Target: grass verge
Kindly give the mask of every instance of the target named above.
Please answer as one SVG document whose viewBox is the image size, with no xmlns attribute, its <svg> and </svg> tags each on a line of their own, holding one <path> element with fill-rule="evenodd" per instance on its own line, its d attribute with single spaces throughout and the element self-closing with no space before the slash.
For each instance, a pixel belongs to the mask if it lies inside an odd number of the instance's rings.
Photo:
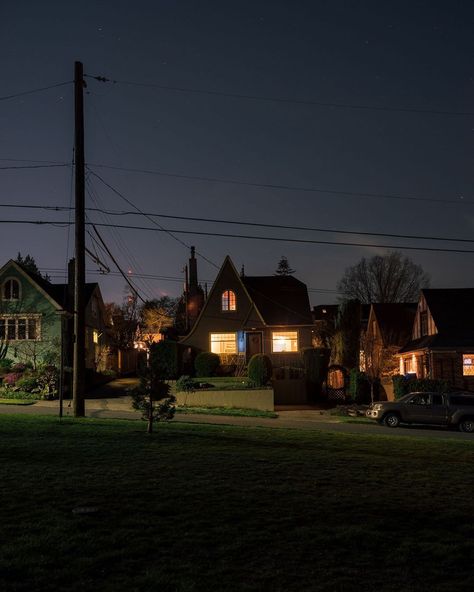
<svg viewBox="0 0 474 592">
<path fill-rule="evenodd" d="M 250 409 L 219 407 L 201 407 L 181 406 L 176 408 L 176 412 L 180 414 L 200 414 L 211 415 L 230 416 L 253 417 L 277 418 L 278 414 L 274 412 L 270 411 Z"/>
<path fill-rule="evenodd" d="M 143 424 L 136 421 L 59 419 L 51 417 L 2 415 L 0 419 L 0 588 L 9 592 L 68 590 L 197 592 L 202 591 L 397 591 L 410 592 L 428 590 L 446 592 L 471 590 L 474 553 L 474 508 L 472 503 L 474 440 L 460 441 L 267 429 L 173 423 L 158 426 L 154 435 L 146 436 Z"/>
<path fill-rule="evenodd" d="M 35 399 L 8 399 L 0 398 L 0 404 L 5 405 L 31 405 L 37 402 Z"/>
</svg>

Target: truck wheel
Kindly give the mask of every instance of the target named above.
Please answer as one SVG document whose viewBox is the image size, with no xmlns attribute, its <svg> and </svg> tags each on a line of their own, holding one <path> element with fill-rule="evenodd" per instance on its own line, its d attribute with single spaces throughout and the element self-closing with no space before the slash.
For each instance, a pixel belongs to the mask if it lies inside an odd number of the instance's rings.
<svg viewBox="0 0 474 592">
<path fill-rule="evenodd" d="M 384 418 L 383 422 L 387 427 L 394 428 L 398 427 L 400 423 L 400 419 L 398 415 L 395 413 L 388 413 Z"/>
<path fill-rule="evenodd" d="M 474 433 L 474 418 L 463 418 L 459 424 L 459 427 L 460 431 L 467 433 Z"/>
</svg>

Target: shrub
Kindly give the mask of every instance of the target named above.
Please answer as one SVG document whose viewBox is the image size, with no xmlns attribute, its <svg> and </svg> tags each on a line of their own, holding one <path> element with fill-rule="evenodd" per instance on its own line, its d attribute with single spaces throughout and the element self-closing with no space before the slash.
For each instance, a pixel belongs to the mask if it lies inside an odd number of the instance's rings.
<svg viewBox="0 0 474 592">
<path fill-rule="evenodd" d="M 25 371 L 28 367 L 26 364 L 20 363 L 15 363 L 11 368 L 12 372 L 19 373 L 21 373 Z"/>
<path fill-rule="evenodd" d="M 369 403 L 371 399 L 370 388 L 371 390 L 370 383 L 365 373 L 360 371 L 356 367 L 350 371 L 349 378 L 349 393 L 350 397 L 355 403 L 360 404 Z"/>
<path fill-rule="evenodd" d="M 203 377 L 214 376 L 220 363 L 220 359 L 218 355 L 214 353 L 210 352 L 202 352 L 197 355 L 194 363 L 197 377 Z"/>
<path fill-rule="evenodd" d="M 38 379 L 34 376 L 26 376 L 22 375 L 16 382 L 15 386 L 22 391 L 28 392 L 32 392 L 38 388 Z"/>
<path fill-rule="evenodd" d="M 1 360 L 0 358 L 0 370 L 3 369 L 10 370 L 13 364 L 13 361 L 10 359 L 6 358 L 2 358 Z"/>
<path fill-rule="evenodd" d="M 149 362 L 151 366 L 155 375 L 164 380 L 174 379 L 178 377 L 179 373 L 178 347 L 178 343 L 170 340 L 164 340 L 154 344 L 150 348 L 150 357 Z"/>
<path fill-rule="evenodd" d="M 37 391 L 43 399 L 52 399 L 57 395 L 59 379 L 59 373 L 57 368 L 53 366 L 45 366 L 37 375 Z"/>
<path fill-rule="evenodd" d="M 424 378 L 426 379 L 406 378 L 400 374 L 393 377 L 394 393 L 395 399 L 398 399 L 404 395 L 411 392 L 445 392 L 449 390 L 449 383 L 445 380 Z"/>
<path fill-rule="evenodd" d="M 248 366 L 248 378 L 253 385 L 258 387 L 266 385 L 271 378 L 273 369 L 270 358 L 264 354 L 255 354 L 250 360 Z"/>
<path fill-rule="evenodd" d="M 179 392 L 191 393 L 195 391 L 197 385 L 193 378 L 187 375 L 182 375 L 176 382 L 176 391 Z"/>
<path fill-rule="evenodd" d="M 14 386 L 21 377 L 21 373 L 15 372 L 17 373 L 13 372 L 4 376 L 3 380 L 3 384 L 7 386 Z"/>
</svg>

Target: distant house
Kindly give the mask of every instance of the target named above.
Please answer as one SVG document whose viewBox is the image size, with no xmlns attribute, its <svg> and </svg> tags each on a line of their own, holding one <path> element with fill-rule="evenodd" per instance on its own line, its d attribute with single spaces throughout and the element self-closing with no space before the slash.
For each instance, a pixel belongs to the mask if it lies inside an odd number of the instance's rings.
<svg viewBox="0 0 474 592">
<path fill-rule="evenodd" d="M 455 388 L 474 390 L 474 289 L 426 289 L 422 290 L 414 321 L 411 339 L 399 350 L 400 366 L 400 374 L 415 374 L 421 378 L 425 377 L 448 380 Z"/>
<path fill-rule="evenodd" d="M 287 365 L 300 357 L 300 349 L 311 346 L 313 324 L 306 285 L 292 276 L 240 276 L 227 255 L 201 312 L 189 334 L 180 342 L 199 351 L 211 351 L 218 354 L 224 362 L 237 359 L 248 360 L 256 353 L 264 353 L 269 355 L 275 365 Z"/>
<path fill-rule="evenodd" d="M 18 362 L 30 362 L 34 364 L 44 361 L 59 361 L 62 340 L 66 358 L 66 365 L 70 363 L 72 352 L 72 310 L 73 294 L 72 280 L 65 284 L 53 284 L 38 275 L 32 273 L 14 260 L 9 260 L 0 270 L 0 342 L 7 350 L 5 356 Z M 102 354 L 107 343 L 107 324 L 104 305 L 98 283 L 86 284 L 86 356 L 85 360 L 86 368 L 98 370 L 105 369 L 109 362 Z"/>
<path fill-rule="evenodd" d="M 381 303 L 371 305 L 366 330 L 372 336 L 374 340 L 382 348 L 394 348 L 397 350 L 401 347 L 406 344 L 411 337 L 413 325 L 417 309 L 417 303 Z"/>
</svg>

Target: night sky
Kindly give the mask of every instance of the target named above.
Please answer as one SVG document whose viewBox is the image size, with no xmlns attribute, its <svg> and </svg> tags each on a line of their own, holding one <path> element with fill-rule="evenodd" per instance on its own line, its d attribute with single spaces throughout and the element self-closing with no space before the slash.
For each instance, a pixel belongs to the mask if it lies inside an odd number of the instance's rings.
<svg viewBox="0 0 474 592">
<path fill-rule="evenodd" d="M 456 113 L 474 112 L 474 5 L 472 1 L 286 1 L 250 2 L 204 1 L 67 2 L 59 1 L 3 3 L 0 13 L 2 96 L 72 80 L 75 59 L 83 62 L 85 73 L 121 81 L 299 101 L 303 102 L 267 101 L 167 90 L 133 84 L 103 83 L 88 78 L 85 98 L 86 158 L 89 168 L 145 212 L 359 231 L 474 239 L 473 155 L 474 115 Z M 244 263 L 247 275 L 272 275 L 282 254 L 287 256 L 298 277 L 309 285 L 312 304 L 336 301 L 336 283 L 348 265 L 385 249 L 175 235 L 219 266 L 228 253 L 238 268 Z M 73 86 L 69 85 L 0 102 L 0 167 L 30 165 L 37 161 L 71 163 L 73 143 Z M 102 237 L 125 270 L 174 279 L 170 280 L 133 279 L 144 298 L 180 294 L 188 248 L 165 233 L 101 228 Z M 2 264 L 19 252 L 33 254 L 40 268 L 60 282 L 73 246 L 73 232 L 61 227 L 0 224 Z M 0 170 L 1 203 L 69 206 L 72 198 L 70 166 L 52 168 Z M 277 230 L 163 219 L 157 221 L 164 228 L 323 240 L 473 249 L 474 244 L 362 237 L 296 230 Z M 474 287 L 474 254 L 405 252 L 431 274 L 433 287 Z M 97 164 L 244 182 L 441 200 L 394 199 L 268 188 L 98 168 Z M 124 211 L 132 208 L 94 176 L 89 176 L 87 206 Z M 125 282 L 115 275 L 98 276 L 96 265 L 88 259 L 89 281 L 99 280 L 105 300 L 121 301 Z M 69 212 L 0 208 L 1 220 L 68 220 Z M 153 227 L 143 216 L 112 216 L 89 212 L 91 221 Z M 217 268 L 200 257 L 199 279 L 213 281 Z M 303 101 L 400 109 L 408 111 L 345 108 L 307 104 Z"/>
</svg>

